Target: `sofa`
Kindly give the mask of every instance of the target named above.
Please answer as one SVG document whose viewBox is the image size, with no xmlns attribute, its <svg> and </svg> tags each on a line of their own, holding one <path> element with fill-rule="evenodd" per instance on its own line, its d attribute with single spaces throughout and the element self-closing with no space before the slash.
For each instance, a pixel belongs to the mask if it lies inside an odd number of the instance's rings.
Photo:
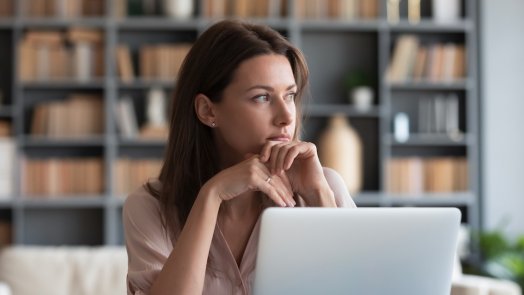
<svg viewBox="0 0 524 295">
<path fill-rule="evenodd" d="M 4 285 L 0 289 L 0 295 L 30 295 L 34 294 L 45 295 L 87 295 L 96 294 L 103 295 L 126 294 L 127 255 L 124 247 L 49 247 L 16 246 L 4 248 L 0 252 L 0 280 Z"/>
<path fill-rule="evenodd" d="M 0 251 L 0 283 L 0 295 L 93 295 L 126 294 L 127 255 L 124 247 L 39 247 L 15 246 L 6 248 Z M 512 282 L 476 276 L 462 274 L 461 266 L 457 257 L 453 275 L 451 295 L 523 295 L 518 285 Z"/>
</svg>

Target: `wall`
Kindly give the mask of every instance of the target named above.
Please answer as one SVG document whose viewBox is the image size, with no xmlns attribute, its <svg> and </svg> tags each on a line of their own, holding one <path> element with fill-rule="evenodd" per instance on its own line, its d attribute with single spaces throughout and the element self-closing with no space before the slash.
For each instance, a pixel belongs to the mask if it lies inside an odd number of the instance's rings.
<svg viewBox="0 0 524 295">
<path fill-rule="evenodd" d="M 482 122 L 483 136 L 482 140 L 483 148 L 482 156 L 483 170 L 482 180 L 483 198 L 483 223 L 486 229 L 491 229 L 498 225 L 505 217 L 511 217 L 510 222 L 506 228 L 511 235 L 524 234 L 524 34 L 522 30 L 524 26 L 524 0 L 481 0 L 481 69 L 483 78 L 480 87 L 482 95 Z"/>
</svg>

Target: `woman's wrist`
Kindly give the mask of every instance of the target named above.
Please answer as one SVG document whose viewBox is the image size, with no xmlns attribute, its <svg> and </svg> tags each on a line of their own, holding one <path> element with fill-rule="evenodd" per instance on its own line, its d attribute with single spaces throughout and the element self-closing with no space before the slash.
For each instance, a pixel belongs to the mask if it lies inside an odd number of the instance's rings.
<svg viewBox="0 0 524 295">
<path fill-rule="evenodd" d="M 315 186 L 307 195 L 303 196 L 308 206 L 317 207 L 336 207 L 336 203 L 335 201 L 334 194 L 328 184 L 323 185 Z"/>
<path fill-rule="evenodd" d="M 208 182 L 201 187 L 199 194 L 199 197 L 204 198 L 205 202 L 217 208 L 219 208 L 223 200 L 222 199 L 214 186 L 210 185 L 209 184 Z"/>
</svg>

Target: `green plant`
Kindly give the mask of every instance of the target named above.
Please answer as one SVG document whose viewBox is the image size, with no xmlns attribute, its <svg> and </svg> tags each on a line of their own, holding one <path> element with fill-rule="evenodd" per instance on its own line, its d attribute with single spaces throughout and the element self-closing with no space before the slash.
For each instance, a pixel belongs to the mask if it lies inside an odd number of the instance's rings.
<svg viewBox="0 0 524 295">
<path fill-rule="evenodd" d="M 368 74 L 364 71 L 360 69 L 359 69 L 348 72 L 344 78 L 344 86 L 347 91 L 351 91 L 352 90 L 356 87 L 363 86 L 370 86 L 370 79 Z"/>
<path fill-rule="evenodd" d="M 480 248 L 483 258 L 479 271 L 484 274 L 492 277 L 511 280 L 517 283 L 524 289 L 524 235 L 521 235 L 513 240 L 507 237 L 501 229 L 481 233 L 477 236 Z"/>
</svg>

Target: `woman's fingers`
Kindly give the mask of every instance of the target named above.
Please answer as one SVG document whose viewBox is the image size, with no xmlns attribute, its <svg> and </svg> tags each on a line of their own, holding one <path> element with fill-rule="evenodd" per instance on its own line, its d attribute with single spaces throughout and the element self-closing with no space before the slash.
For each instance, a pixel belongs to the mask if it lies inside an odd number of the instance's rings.
<svg viewBox="0 0 524 295">
<path fill-rule="evenodd" d="M 292 142 L 290 143 L 283 143 L 275 145 L 271 147 L 271 152 L 269 161 L 269 165 L 271 170 L 273 174 L 277 174 L 289 169 L 294 161 L 300 153 L 308 148 L 301 143 L 303 142 Z"/>
<path fill-rule="evenodd" d="M 286 186 L 282 179 L 282 177 L 278 175 L 272 175 L 269 170 L 265 165 L 261 163 L 260 172 L 255 182 L 256 182 L 255 186 L 261 191 L 267 195 L 277 204 L 284 207 L 287 206 L 294 206 L 295 203 L 292 197 L 292 192 L 290 187 Z"/>
<path fill-rule="evenodd" d="M 294 207 L 296 204 L 293 198 L 293 195 L 291 189 L 286 184 L 280 175 L 272 175 L 269 181 L 265 182 L 270 186 L 273 187 L 276 191 L 279 194 L 286 204 L 286 205 L 290 207 Z"/>
<path fill-rule="evenodd" d="M 278 144 L 278 142 L 274 141 L 268 141 L 263 147 L 260 153 L 260 159 L 262 163 L 265 163 L 270 158 L 271 150 L 274 145 Z"/>
<path fill-rule="evenodd" d="M 269 162 L 270 169 L 272 174 L 276 174 L 281 172 L 282 170 L 280 166 L 279 165 L 279 157 L 284 156 L 287 150 L 287 146 L 289 146 L 289 143 L 280 143 L 273 146 L 272 145 L 271 152 Z"/>
</svg>

